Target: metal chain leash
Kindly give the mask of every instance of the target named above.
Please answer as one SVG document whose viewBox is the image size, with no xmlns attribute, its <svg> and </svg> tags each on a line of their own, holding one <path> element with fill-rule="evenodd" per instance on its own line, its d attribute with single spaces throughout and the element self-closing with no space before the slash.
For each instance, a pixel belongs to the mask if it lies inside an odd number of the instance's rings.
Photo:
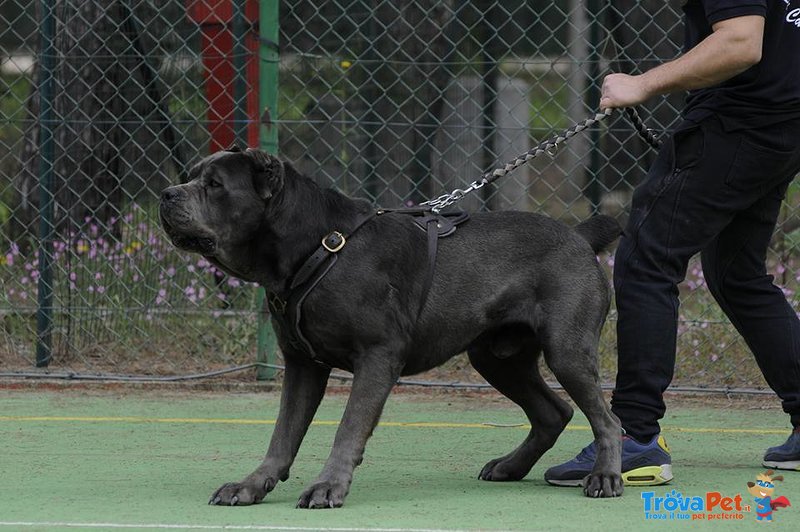
<svg viewBox="0 0 800 532">
<path fill-rule="evenodd" d="M 485 174 L 478 180 L 474 181 L 464 189 L 456 189 L 449 193 L 421 203 L 424 206 L 430 206 L 432 212 L 437 214 L 447 207 L 459 201 L 465 196 L 510 173 L 543 153 L 553 155 L 552 151 L 572 137 L 588 128 L 593 126 L 612 114 L 615 109 L 607 109 L 588 118 L 561 133 L 542 142 L 535 147 L 502 166 Z M 660 148 L 661 142 L 651 129 L 647 128 L 635 108 L 629 107 L 625 109 L 625 113 L 636 129 L 638 134 L 652 147 L 656 149 Z"/>
</svg>

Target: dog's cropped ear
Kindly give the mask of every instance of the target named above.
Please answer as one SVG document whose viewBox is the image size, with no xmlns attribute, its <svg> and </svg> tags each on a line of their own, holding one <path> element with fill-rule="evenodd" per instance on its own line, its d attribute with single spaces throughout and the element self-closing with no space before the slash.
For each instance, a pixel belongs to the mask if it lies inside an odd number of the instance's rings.
<svg viewBox="0 0 800 532">
<path fill-rule="evenodd" d="M 276 157 L 257 149 L 247 148 L 244 153 L 253 161 L 255 170 L 253 178 L 253 183 L 256 191 L 262 199 L 268 199 L 281 189 L 284 183 L 285 171 L 283 163 Z"/>
<path fill-rule="evenodd" d="M 241 152 L 242 150 L 239 144 L 235 143 L 225 150 L 225 151 L 234 153 Z"/>
</svg>

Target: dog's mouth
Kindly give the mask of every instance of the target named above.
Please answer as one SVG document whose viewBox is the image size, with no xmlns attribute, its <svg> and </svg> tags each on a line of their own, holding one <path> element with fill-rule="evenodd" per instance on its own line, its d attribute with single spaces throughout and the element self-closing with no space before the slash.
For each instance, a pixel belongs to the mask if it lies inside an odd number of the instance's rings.
<svg viewBox="0 0 800 532">
<path fill-rule="evenodd" d="M 216 239 L 207 235 L 200 235 L 186 234 L 176 228 L 161 211 L 160 215 L 162 226 L 174 245 L 178 248 L 186 251 L 198 253 L 205 256 L 213 256 L 216 251 Z"/>
<path fill-rule="evenodd" d="M 194 236 L 173 236 L 171 238 L 174 245 L 180 249 L 187 251 L 198 253 L 207 257 L 214 255 L 216 250 L 216 241 L 210 237 Z"/>
</svg>

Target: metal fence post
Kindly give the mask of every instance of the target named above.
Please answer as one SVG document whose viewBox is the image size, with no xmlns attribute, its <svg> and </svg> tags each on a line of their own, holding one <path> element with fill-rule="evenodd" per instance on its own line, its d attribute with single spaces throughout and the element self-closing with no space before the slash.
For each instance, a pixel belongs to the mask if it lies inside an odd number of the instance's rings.
<svg viewBox="0 0 800 532">
<path fill-rule="evenodd" d="M 368 2 L 361 1 L 357 4 L 368 19 L 365 26 L 365 47 L 359 59 L 363 59 L 365 78 L 364 87 L 358 87 L 363 90 L 364 101 L 369 102 L 367 111 L 363 116 L 363 128 L 366 135 L 366 141 L 363 150 L 366 165 L 363 186 L 368 198 L 374 202 L 379 196 L 377 175 L 378 169 L 379 150 L 377 137 L 381 118 L 377 112 L 376 107 L 382 95 L 377 77 L 380 70 L 378 62 L 378 37 L 377 10 L 372 8 Z"/>
<path fill-rule="evenodd" d="M 497 50 L 497 43 L 498 39 L 494 24 L 497 20 L 495 4 L 491 4 L 485 14 L 483 21 L 483 40 L 481 48 L 481 60 L 483 64 L 481 69 L 482 93 L 481 112 L 482 116 L 481 123 L 482 130 L 480 134 L 482 142 L 482 168 L 487 169 L 492 168 L 496 161 L 496 118 L 498 77 Z M 481 211 L 488 211 L 492 194 L 498 189 L 494 186 L 488 186 L 483 189 L 481 201 Z"/>
<path fill-rule="evenodd" d="M 262 111 L 260 130 L 260 148 L 269 153 L 276 154 L 278 150 L 278 131 L 275 122 L 277 115 L 279 63 L 278 41 L 279 37 L 279 0 L 260 0 L 259 25 L 260 38 L 259 53 L 259 106 Z M 257 362 L 274 364 L 277 347 L 275 335 L 269 319 L 264 288 L 259 288 L 257 297 L 258 319 L 257 350 Z M 272 368 L 261 366 L 257 367 L 257 380 L 269 380 L 274 378 L 276 371 Z"/>
<path fill-rule="evenodd" d="M 247 91 L 247 82 L 245 68 L 247 57 L 247 49 L 245 45 L 245 35 L 247 31 L 245 27 L 245 0 L 233 0 L 232 5 L 232 23 L 231 27 L 232 39 L 233 64 L 235 79 L 233 86 L 234 124 L 234 135 L 237 143 L 242 146 L 247 146 L 247 107 L 246 103 Z"/>
<path fill-rule="evenodd" d="M 599 19 L 601 8 L 600 0 L 588 0 L 586 6 L 591 20 L 590 29 L 589 58 L 589 77 L 586 95 L 589 109 L 597 110 L 600 98 L 601 68 L 600 64 L 601 58 L 599 47 L 600 43 L 601 23 Z M 590 129 L 590 157 L 588 171 L 588 182 L 586 194 L 589 201 L 592 215 L 599 214 L 602 197 L 602 192 L 600 179 L 601 153 L 600 126 L 596 125 Z"/>
<path fill-rule="evenodd" d="M 53 301 L 53 274 L 52 270 L 54 225 L 53 220 L 54 201 L 53 190 L 53 166 L 54 158 L 53 125 L 53 112 L 55 53 L 54 45 L 55 25 L 55 17 L 51 0 L 41 0 L 40 88 L 39 93 L 40 102 L 39 117 L 40 128 L 39 165 L 39 208 L 40 222 L 38 291 L 36 360 L 36 367 L 47 367 L 52 357 Z"/>
</svg>

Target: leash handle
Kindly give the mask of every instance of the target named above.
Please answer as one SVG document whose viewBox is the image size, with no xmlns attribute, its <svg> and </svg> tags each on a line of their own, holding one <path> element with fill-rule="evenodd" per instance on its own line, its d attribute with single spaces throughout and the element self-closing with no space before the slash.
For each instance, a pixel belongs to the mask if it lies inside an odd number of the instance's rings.
<svg viewBox="0 0 800 532">
<path fill-rule="evenodd" d="M 651 147 L 657 150 L 661 147 L 662 142 L 655 134 L 652 129 L 648 128 L 640 116 L 636 108 L 634 107 L 628 107 L 623 110 L 633 125 L 640 137 L 646 141 Z"/>
</svg>

